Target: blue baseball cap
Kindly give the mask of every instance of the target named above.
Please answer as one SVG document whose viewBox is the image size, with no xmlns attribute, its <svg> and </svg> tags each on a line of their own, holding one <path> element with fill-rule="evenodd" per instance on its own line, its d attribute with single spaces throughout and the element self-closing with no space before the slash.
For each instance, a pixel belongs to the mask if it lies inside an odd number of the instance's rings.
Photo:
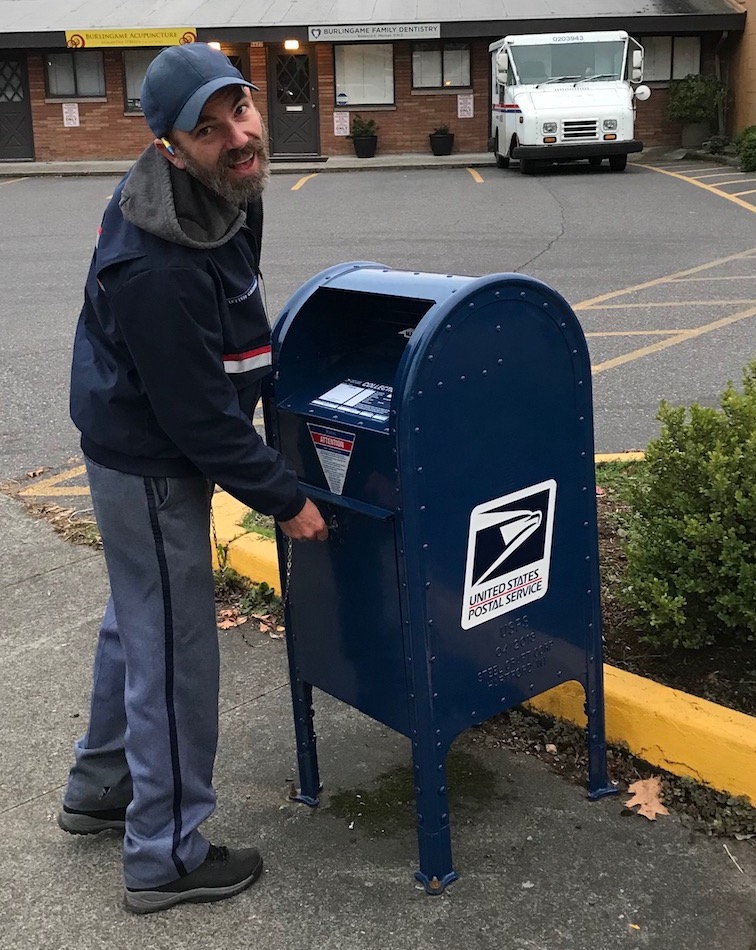
<svg viewBox="0 0 756 950">
<path fill-rule="evenodd" d="M 259 91 L 257 86 L 246 80 L 223 53 L 203 42 L 168 47 L 161 51 L 148 67 L 141 88 L 141 107 L 150 128 L 157 138 L 167 135 L 174 128 L 187 132 L 195 128 L 203 107 L 210 96 L 225 86 L 240 85 Z"/>
</svg>

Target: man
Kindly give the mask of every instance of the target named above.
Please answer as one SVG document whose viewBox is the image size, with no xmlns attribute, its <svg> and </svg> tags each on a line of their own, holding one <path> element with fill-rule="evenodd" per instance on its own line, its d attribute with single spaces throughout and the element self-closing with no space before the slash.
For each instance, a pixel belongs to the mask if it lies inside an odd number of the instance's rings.
<svg viewBox="0 0 756 950">
<path fill-rule="evenodd" d="M 247 82 L 222 53 L 200 43 L 162 50 L 147 70 L 141 94 L 142 108 L 155 139 L 116 190 L 104 216 L 90 270 L 74 346 L 71 388 L 71 415 L 80 432 L 95 512 L 102 537 L 111 590 L 98 642 L 88 731 L 78 742 L 58 824 L 75 835 L 124 828 L 125 907 L 142 914 L 181 903 L 224 899 L 250 886 L 262 871 L 262 859 L 255 848 L 232 850 L 210 844 L 197 829 L 216 807 L 212 781 L 218 726 L 218 648 L 209 534 L 209 503 L 213 482 L 256 510 L 275 516 L 285 535 L 298 540 L 325 540 L 328 531 L 316 506 L 306 498 L 281 456 L 262 442 L 251 421 L 271 359 L 269 329 L 258 286 L 262 215 L 261 195 L 269 174 L 263 127 Z"/>
</svg>

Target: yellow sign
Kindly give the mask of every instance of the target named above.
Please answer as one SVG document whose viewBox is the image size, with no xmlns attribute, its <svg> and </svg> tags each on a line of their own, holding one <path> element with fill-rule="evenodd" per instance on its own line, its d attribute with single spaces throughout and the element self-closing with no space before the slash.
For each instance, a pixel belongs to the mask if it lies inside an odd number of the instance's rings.
<svg viewBox="0 0 756 950">
<path fill-rule="evenodd" d="M 159 47 L 192 43 L 197 41 L 196 28 L 183 27 L 175 28 L 65 31 L 67 47 L 72 49 L 101 47 Z"/>
</svg>

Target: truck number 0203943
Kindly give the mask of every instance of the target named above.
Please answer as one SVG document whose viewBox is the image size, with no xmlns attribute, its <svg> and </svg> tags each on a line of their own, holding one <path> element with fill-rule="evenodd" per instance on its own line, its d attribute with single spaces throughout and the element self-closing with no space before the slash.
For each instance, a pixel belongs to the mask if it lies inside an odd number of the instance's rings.
<svg viewBox="0 0 756 950">
<path fill-rule="evenodd" d="M 584 35 L 556 35 L 552 37 L 552 42 L 556 43 L 575 42 L 580 42 L 584 41 Z"/>
</svg>

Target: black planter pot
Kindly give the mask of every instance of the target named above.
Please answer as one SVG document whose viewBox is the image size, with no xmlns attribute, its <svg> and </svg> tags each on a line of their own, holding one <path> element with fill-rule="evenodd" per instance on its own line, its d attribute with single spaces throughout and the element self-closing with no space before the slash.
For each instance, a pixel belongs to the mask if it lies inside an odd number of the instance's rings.
<svg viewBox="0 0 756 950">
<path fill-rule="evenodd" d="M 433 155 L 440 156 L 451 154 L 454 140 L 454 133 L 433 133 L 429 135 L 429 141 Z"/>
<path fill-rule="evenodd" d="M 355 155 L 360 158 L 372 158 L 375 154 L 377 146 L 377 136 L 366 136 L 362 137 L 353 136 L 353 142 Z"/>
</svg>

